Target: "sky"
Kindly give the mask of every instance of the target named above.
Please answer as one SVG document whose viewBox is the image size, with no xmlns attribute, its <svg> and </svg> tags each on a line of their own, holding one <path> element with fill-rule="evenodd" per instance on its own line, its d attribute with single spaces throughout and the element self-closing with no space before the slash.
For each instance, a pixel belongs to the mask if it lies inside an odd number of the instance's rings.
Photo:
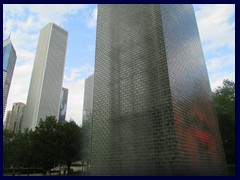
<svg viewBox="0 0 240 180">
<path fill-rule="evenodd" d="M 14 4 L 3 4 L 3 26 L 4 30 L 3 39 L 6 39 L 10 33 L 12 42 L 17 54 L 17 59 L 8 98 L 6 110 L 11 110 L 13 103 L 18 102 L 26 103 L 37 45 L 40 30 L 51 21 L 68 31 L 68 44 L 67 49 L 63 83 L 63 87 L 69 89 L 66 120 L 73 119 L 79 126 L 82 122 L 82 116 L 84 93 L 84 80 L 94 72 L 96 32 L 97 12 L 97 5 L 92 4 L 88 5 L 80 4 Z M 229 79 L 235 81 L 235 5 L 227 4 L 213 4 L 209 5 L 206 4 L 202 5 L 194 5 L 195 13 L 208 71 L 211 88 L 213 90 L 222 85 L 223 79 Z"/>
</svg>

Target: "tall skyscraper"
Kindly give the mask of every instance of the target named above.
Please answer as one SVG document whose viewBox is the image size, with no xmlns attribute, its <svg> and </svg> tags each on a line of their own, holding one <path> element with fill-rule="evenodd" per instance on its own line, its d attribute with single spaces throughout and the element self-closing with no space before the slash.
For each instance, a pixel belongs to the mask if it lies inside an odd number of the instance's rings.
<svg viewBox="0 0 240 180">
<path fill-rule="evenodd" d="M 6 126 L 3 128 L 11 130 L 12 132 L 17 133 L 21 131 L 21 124 L 23 116 L 23 115 L 25 108 L 25 104 L 20 102 L 16 103 L 14 103 L 12 107 L 12 110 L 11 111 L 7 111 L 8 113 L 7 112 L 6 122 Z"/>
<path fill-rule="evenodd" d="M 66 122 L 65 121 L 66 115 L 67 106 L 68 94 L 68 89 L 67 89 L 63 87 L 62 86 L 60 101 L 60 106 L 59 117 L 59 121 L 57 122 L 62 123 Z"/>
<path fill-rule="evenodd" d="M 7 74 L 7 71 L 3 69 L 3 88 L 4 90 L 4 86 Z"/>
<path fill-rule="evenodd" d="M 60 98 L 62 86 L 64 72 L 65 60 L 67 44 L 68 35 L 67 31 L 58 26 L 53 23 L 50 23 L 41 30 L 38 43 L 32 75 L 28 95 L 27 102 L 22 124 L 22 129 L 27 128 L 34 129 L 39 124 L 40 119 L 45 120 L 46 116 L 54 116 L 58 119 L 59 118 L 60 102 Z"/>
<path fill-rule="evenodd" d="M 16 52 L 10 39 L 10 35 L 6 40 L 3 41 L 3 118 L 4 116 L 7 103 L 8 96 L 11 83 L 13 74 L 16 61 L 17 57 Z"/>
<path fill-rule="evenodd" d="M 87 78 L 85 80 L 84 99 L 83 104 L 83 123 L 84 125 L 85 121 L 90 121 L 92 115 L 93 101 L 93 94 L 94 78 L 94 74 L 91 75 Z"/>
<path fill-rule="evenodd" d="M 93 98 L 94 80 L 94 73 L 87 78 L 85 80 L 84 98 L 83 107 L 82 127 L 83 131 L 83 141 L 82 160 L 85 165 L 86 165 L 84 169 L 85 172 L 89 172 L 89 168 L 91 148 L 91 138 L 92 116 L 93 102 Z"/>
<path fill-rule="evenodd" d="M 161 4 L 139 5 L 98 5 L 96 61 L 95 66 L 92 134 L 91 165 L 91 175 L 226 175 L 226 165 L 220 137 L 218 123 L 214 110 L 207 70 L 203 54 L 194 12 L 192 5 L 173 5 Z"/>
<path fill-rule="evenodd" d="M 7 112 L 4 124 L 4 129 L 6 129 L 11 130 L 13 127 L 11 120 L 12 111 L 7 111 Z"/>
</svg>

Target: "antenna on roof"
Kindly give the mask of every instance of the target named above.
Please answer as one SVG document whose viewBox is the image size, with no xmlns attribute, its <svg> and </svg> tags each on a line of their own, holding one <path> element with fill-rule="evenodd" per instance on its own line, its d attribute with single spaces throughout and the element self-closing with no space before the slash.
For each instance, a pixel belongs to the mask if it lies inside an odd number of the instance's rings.
<svg viewBox="0 0 240 180">
<path fill-rule="evenodd" d="M 8 38 L 9 40 L 11 36 L 11 31 Z"/>
</svg>

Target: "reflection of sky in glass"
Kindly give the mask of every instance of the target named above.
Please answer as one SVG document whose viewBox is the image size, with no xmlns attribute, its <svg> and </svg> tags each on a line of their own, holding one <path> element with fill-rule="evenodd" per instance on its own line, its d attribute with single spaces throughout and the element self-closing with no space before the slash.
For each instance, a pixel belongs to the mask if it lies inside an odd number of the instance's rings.
<svg viewBox="0 0 240 180">
<path fill-rule="evenodd" d="M 66 113 L 66 102 L 62 107 L 60 113 L 61 116 L 64 116 Z"/>
<path fill-rule="evenodd" d="M 6 47 L 6 48 L 3 58 L 3 69 L 6 70 L 7 70 L 8 62 L 9 57 L 11 48 L 11 44 L 8 44 Z"/>
<path fill-rule="evenodd" d="M 205 61 L 203 55 L 194 13 L 191 5 L 160 5 L 132 5 L 99 5 L 98 14 L 98 20 L 95 73 L 94 82 L 94 99 L 92 124 L 91 175 L 207 175 L 220 175 L 225 174 L 225 166 L 222 151 L 218 141 L 220 140 L 216 125 L 216 120 L 211 102 L 211 94 Z"/>
<path fill-rule="evenodd" d="M 64 121 L 65 119 L 67 107 L 67 103 L 68 91 L 67 89 L 63 88 L 61 92 L 61 98 L 60 96 L 61 101 L 60 104 L 61 102 L 60 106 L 59 119 L 60 121 Z"/>
</svg>

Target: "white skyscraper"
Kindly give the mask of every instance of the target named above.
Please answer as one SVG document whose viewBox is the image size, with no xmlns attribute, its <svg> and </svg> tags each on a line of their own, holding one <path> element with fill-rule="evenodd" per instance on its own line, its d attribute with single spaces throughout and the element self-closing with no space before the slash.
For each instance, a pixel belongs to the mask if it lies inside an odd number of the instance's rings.
<svg viewBox="0 0 240 180">
<path fill-rule="evenodd" d="M 94 80 L 94 74 L 91 75 L 87 78 L 85 80 L 85 87 L 84 94 L 83 111 L 83 123 L 85 123 L 85 121 L 89 121 L 90 120 L 92 115 L 93 101 L 93 96 Z"/>
<path fill-rule="evenodd" d="M 54 116 L 58 119 L 59 115 L 60 99 L 63 79 L 66 51 L 67 46 L 68 32 L 60 27 L 52 23 L 50 23 L 41 30 L 38 43 L 32 75 L 29 89 L 26 107 L 22 123 L 22 130 L 26 128 L 35 129 L 41 119 L 45 120 L 46 116 Z"/>
<path fill-rule="evenodd" d="M 7 39 L 3 41 L 3 116 L 4 118 L 5 109 L 7 104 L 7 100 L 10 87 L 13 74 L 16 61 L 17 58 L 15 49 L 14 48 L 10 39 L 10 37 L 7 38 Z"/>
</svg>

